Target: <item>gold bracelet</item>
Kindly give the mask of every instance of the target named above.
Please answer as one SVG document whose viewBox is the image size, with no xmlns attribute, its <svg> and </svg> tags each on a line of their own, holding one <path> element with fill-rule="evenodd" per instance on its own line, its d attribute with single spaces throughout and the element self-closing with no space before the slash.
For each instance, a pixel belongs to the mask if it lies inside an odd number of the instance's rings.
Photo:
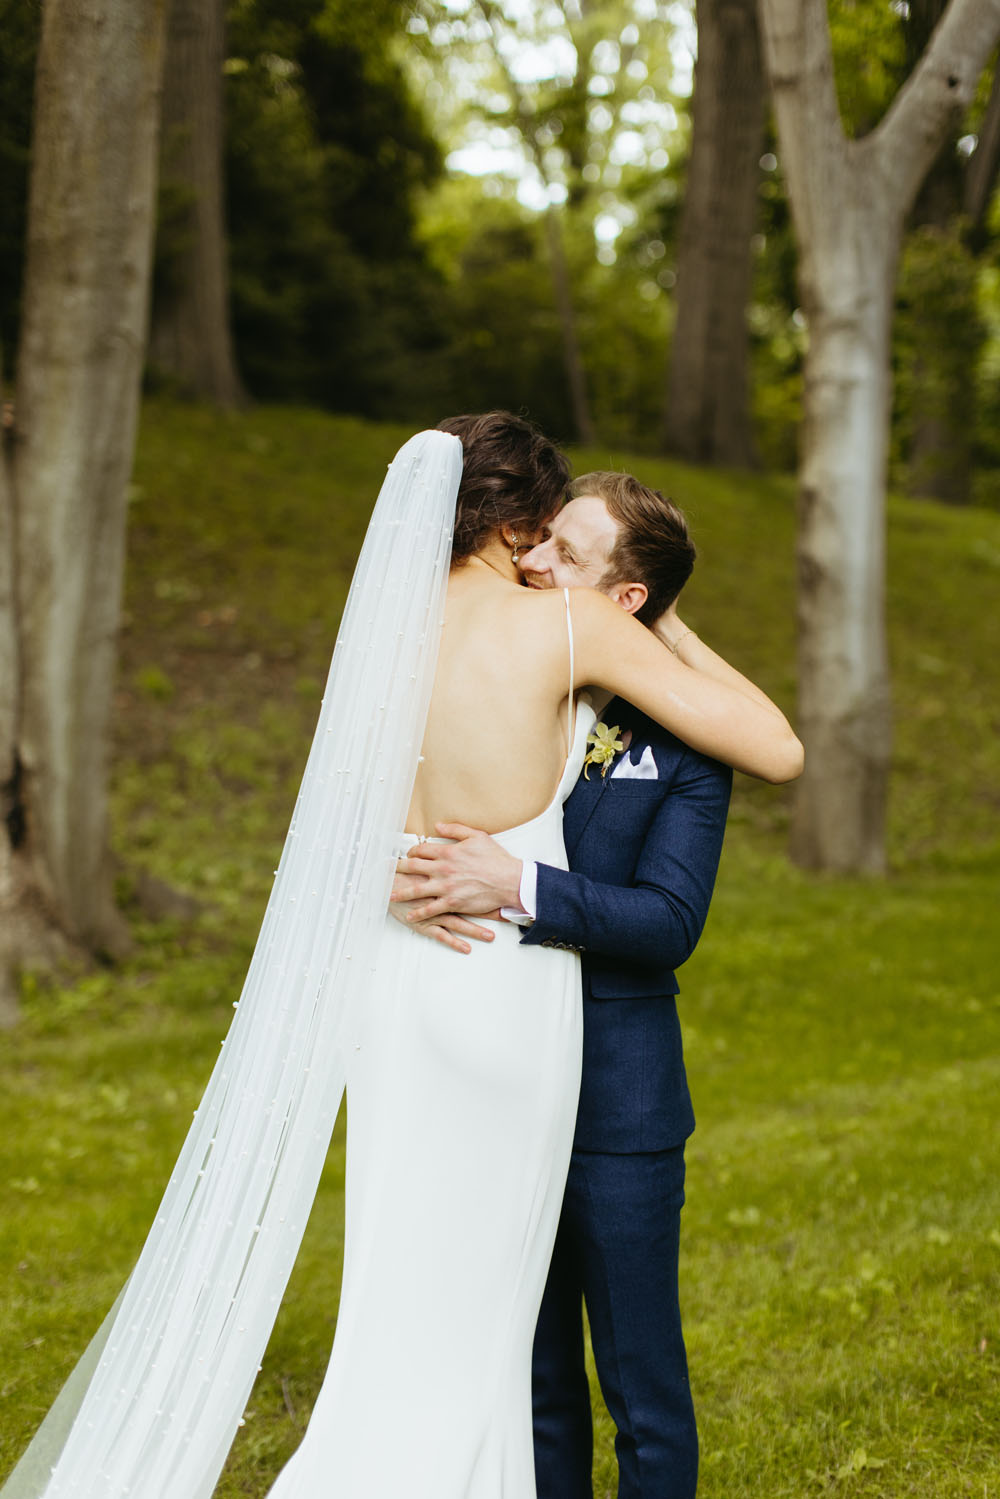
<svg viewBox="0 0 1000 1499">
<path fill-rule="evenodd" d="M 688 635 L 694 635 L 697 633 L 692 629 L 686 629 L 675 642 L 664 641 L 673 654 L 677 655 L 679 646 Z"/>
</svg>

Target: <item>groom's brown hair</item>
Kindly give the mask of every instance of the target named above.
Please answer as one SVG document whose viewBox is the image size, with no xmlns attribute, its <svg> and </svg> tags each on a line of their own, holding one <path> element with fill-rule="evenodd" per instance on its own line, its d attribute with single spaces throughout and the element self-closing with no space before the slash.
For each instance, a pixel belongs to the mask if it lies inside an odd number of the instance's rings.
<svg viewBox="0 0 1000 1499">
<path fill-rule="evenodd" d="M 649 595 L 635 616 L 643 624 L 652 625 L 677 597 L 691 574 L 697 554 L 683 513 L 672 500 L 624 472 L 598 471 L 578 477 L 571 486 L 572 496 L 598 496 L 618 526 L 618 536 L 608 558 L 606 570 L 597 587 L 604 591 L 616 583 L 635 582 L 645 584 Z"/>
<path fill-rule="evenodd" d="M 439 422 L 438 429 L 460 437 L 463 445 L 463 474 L 457 499 L 452 564 L 459 565 L 483 547 L 502 525 L 522 533 L 521 542 L 525 548 L 533 534 L 557 513 L 566 496 L 570 477 L 569 463 L 555 444 L 527 419 L 505 411 L 497 410 L 482 414 L 451 417 Z"/>
</svg>

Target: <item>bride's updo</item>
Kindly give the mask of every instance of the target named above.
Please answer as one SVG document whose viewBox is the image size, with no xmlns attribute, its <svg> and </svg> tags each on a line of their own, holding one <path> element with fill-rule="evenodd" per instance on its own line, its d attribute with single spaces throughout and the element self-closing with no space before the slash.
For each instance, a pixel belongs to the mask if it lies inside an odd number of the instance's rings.
<svg viewBox="0 0 1000 1499">
<path fill-rule="evenodd" d="M 459 437 L 463 445 L 463 475 L 457 499 L 452 564 L 459 565 L 481 549 L 503 525 L 523 533 L 525 542 L 557 513 L 566 497 L 570 474 L 569 464 L 559 449 L 528 420 L 503 410 L 482 414 L 451 417 L 438 424 L 438 429 Z"/>
</svg>

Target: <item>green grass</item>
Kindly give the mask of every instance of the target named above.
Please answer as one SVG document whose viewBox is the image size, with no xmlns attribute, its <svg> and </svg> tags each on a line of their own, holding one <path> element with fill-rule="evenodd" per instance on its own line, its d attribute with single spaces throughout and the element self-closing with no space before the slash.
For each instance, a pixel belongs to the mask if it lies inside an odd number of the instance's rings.
<svg viewBox="0 0 1000 1499">
<path fill-rule="evenodd" d="M 1000 998 L 995 921 L 1000 864 L 997 676 L 1000 515 L 896 502 L 891 507 L 890 605 L 897 733 L 890 830 L 891 875 L 885 883 L 804 877 L 783 859 L 789 794 L 740 780 L 708 934 L 682 976 L 682 1016 L 699 1127 L 690 1144 L 682 1281 L 692 1378 L 700 1418 L 704 1499 L 832 1494 L 939 1499 L 1000 1494 L 997 1388 L 1000 1323 L 1000 1212 L 995 1101 L 1000 1083 Z M 69 987 L 27 982 L 23 1025 L 3 1038 L 0 1251 L 0 1472 L 9 1467 L 127 1274 L 232 1013 L 296 789 L 355 552 L 383 471 L 404 431 L 283 408 L 227 417 L 156 403 L 146 409 L 135 483 L 116 733 L 114 810 L 125 900 L 143 869 L 192 894 L 203 907 L 195 921 L 151 923 L 134 912 L 135 954 L 118 969 L 93 972 Z M 713 643 L 791 708 L 793 700 L 793 488 L 788 480 L 710 473 L 642 460 L 640 474 L 670 491 L 689 509 L 703 558 L 685 611 Z M 342 1244 L 343 1138 L 340 1130 L 250 1410 L 218 1494 L 259 1496 L 296 1441 L 325 1368 L 336 1314 Z M 611 1429 L 599 1415 L 596 1494 L 615 1493 Z M 578 454 L 578 469 L 628 461 L 623 454 Z"/>
</svg>

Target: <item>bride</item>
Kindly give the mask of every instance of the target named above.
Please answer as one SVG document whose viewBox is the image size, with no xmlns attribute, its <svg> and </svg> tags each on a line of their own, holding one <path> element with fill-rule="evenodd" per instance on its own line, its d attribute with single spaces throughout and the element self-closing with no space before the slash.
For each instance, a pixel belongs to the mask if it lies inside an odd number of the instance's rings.
<svg viewBox="0 0 1000 1499">
<path fill-rule="evenodd" d="M 622 696 L 701 751 L 773 782 L 799 774 L 802 748 L 778 709 L 688 669 L 638 623 L 594 590 L 536 592 L 519 586 L 516 559 L 561 505 L 568 475 L 561 454 L 522 418 L 493 413 L 454 419 L 409 441 L 391 465 L 358 563 L 302 788 L 237 1014 L 133 1276 L 0 1499 L 208 1499 L 240 1419 L 300 1240 L 346 1081 L 348 1148 L 344 1281 L 331 1362 L 303 1442 L 270 1493 L 278 1499 L 529 1499 L 534 1493 L 530 1393 L 531 1345 L 568 1166 L 579 1082 L 582 1008 L 576 955 L 520 945 L 508 926 L 461 963 L 385 916 L 395 857 L 443 819 L 487 829 L 515 854 L 565 866 L 560 808 L 579 774 L 594 714 L 576 690 L 590 683 Z"/>
</svg>

